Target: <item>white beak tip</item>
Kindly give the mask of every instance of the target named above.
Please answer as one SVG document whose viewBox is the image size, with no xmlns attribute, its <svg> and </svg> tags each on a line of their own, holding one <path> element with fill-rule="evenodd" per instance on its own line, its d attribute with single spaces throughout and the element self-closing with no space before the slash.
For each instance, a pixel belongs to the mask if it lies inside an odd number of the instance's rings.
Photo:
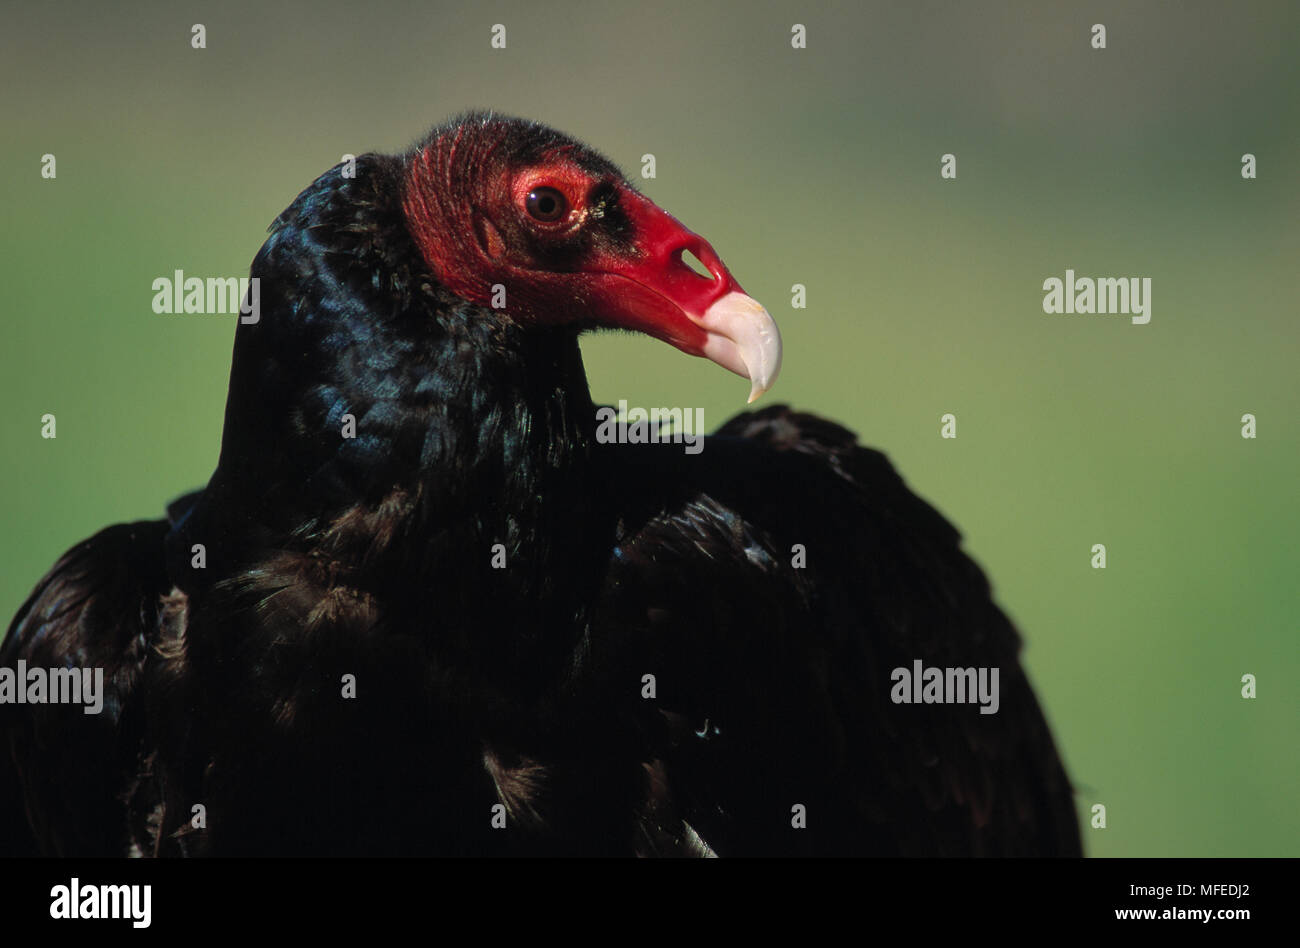
<svg viewBox="0 0 1300 948">
<path fill-rule="evenodd" d="M 710 335 L 703 353 L 707 358 L 752 381 L 748 403 L 752 403 L 772 387 L 780 370 L 782 355 L 782 341 L 777 325 L 765 308 L 754 299 L 740 292 L 731 292 L 711 305 L 699 322 Z"/>
</svg>

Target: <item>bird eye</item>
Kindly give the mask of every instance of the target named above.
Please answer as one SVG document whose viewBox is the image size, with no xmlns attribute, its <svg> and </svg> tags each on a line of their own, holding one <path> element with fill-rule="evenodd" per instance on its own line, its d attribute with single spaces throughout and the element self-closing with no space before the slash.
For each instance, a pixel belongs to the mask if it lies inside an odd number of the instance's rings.
<svg viewBox="0 0 1300 948">
<path fill-rule="evenodd" d="M 528 193 L 525 204 L 528 212 L 533 218 L 543 222 L 554 222 L 563 218 L 568 211 L 568 204 L 564 195 L 555 188 L 547 187 L 538 187 Z"/>
</svg>

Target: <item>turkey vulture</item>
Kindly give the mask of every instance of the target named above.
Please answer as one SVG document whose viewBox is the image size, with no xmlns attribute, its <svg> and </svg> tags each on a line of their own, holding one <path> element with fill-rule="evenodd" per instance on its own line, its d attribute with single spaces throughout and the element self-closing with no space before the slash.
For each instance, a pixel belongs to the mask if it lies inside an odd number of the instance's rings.
<svg viewBox="0 0 1300 948">
<path fill-rule="evenodd" d="M 0 843 L 5 852 L 62 855 L 556 855 L 1074 855 L 1080 848 L 1071 788 L 1018 658 L 1019 638 L 950 524 L 908 489 L 884 457 L 832 422 L 779 405 L 737 415 L 691 452 L 663 438 L 632 444 L 601 437 L 579 350 L 580 333 L 601 327 L 641 331 L 748 378 L 753 400 L 775 381 L 781 340 L 769 313 L 743 292 L 711 247 L 639 193 L 611 163 L 574 139 L 532 122 L 472 112 L 440 126 L 403 156 L 369 154 L 323 173 L 275 221 L 250 270 L 260 287 L 260 317 L 237 326 L 220 458 L 208 486 L 171 504 L 164 519 L 112 526 L 67 551 L 18 610 L 0 653 L 9 699 L 1 706 Z M 102 669 L 102 710 L 41 700 L 26 678 L 71 669 Z"/>
</svg>

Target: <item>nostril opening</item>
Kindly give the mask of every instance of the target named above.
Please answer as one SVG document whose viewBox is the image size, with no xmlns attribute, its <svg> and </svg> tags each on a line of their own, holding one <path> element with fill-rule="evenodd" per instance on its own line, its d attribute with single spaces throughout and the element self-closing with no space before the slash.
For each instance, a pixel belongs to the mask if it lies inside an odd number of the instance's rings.
<svg viewBox="0 0 1300 948">
<path fill-rule="evenodd" d="M 679 254 L 679 258 L 698 275 L 711 281 L 715 279 L 714 274 L 709 269 L 694 253 L 687 249 L 683 249 Z"/>
</svg>

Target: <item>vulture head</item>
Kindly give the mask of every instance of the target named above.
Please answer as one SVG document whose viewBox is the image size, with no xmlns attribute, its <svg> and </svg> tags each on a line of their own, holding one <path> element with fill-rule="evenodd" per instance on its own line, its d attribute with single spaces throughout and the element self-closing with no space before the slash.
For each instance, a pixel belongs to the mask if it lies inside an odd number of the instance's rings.
<svg viewBox="0 0 1300 948">
<path fill-rule="evenodd" d="M 638 192 L 608 160 L 576 141 L 537 123 L 475 114 L 435 130 L 408 158 L 403 210 L 412 235 L 428 265 L 446 287 L 468 301 L 500 309 L 524 323 L 573 326 L 578 330 L 603 327 L 644 332 L 692 355 L 705 357 L 751 381 L 751 402 L 773 385 L 781 363 L 781 339 L 775 323 L 763 307 L 745 293 L 709 244 Z M 689 252 L 709 271 L 706 277 L 684 262 Z"/>
</svg>

